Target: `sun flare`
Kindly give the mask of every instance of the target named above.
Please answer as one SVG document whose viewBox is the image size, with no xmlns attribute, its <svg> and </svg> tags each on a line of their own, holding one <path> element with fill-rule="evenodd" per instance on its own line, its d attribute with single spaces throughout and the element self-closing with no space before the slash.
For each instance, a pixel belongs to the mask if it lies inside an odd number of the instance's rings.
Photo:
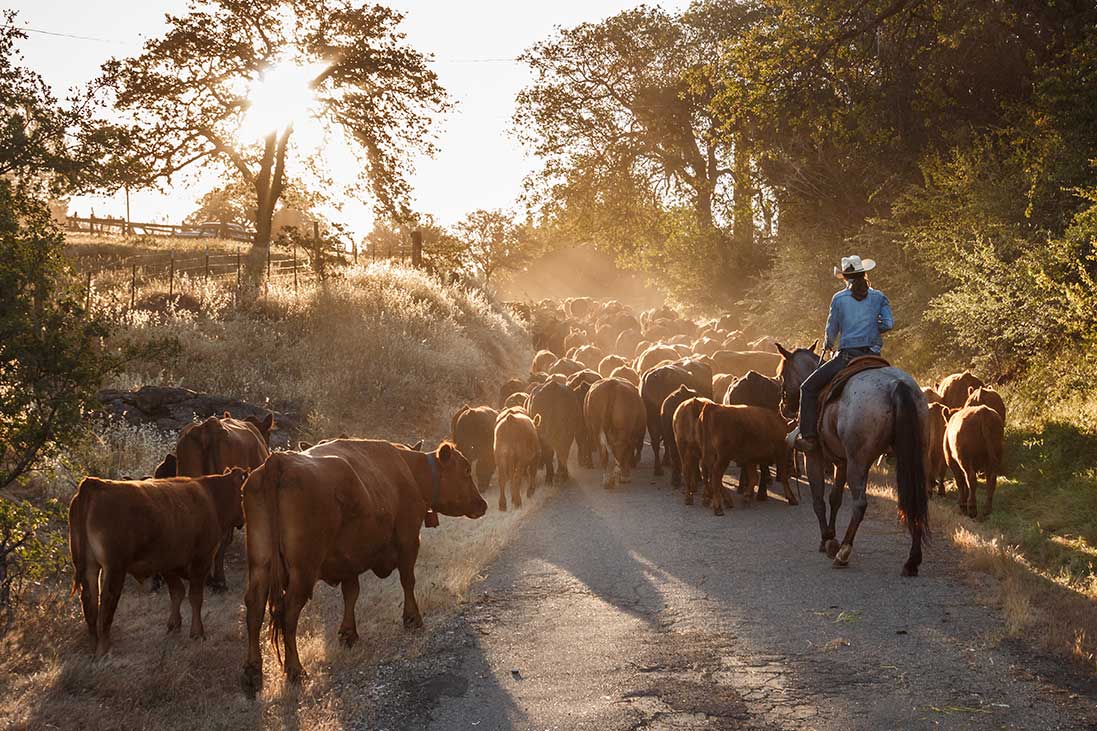
<svg viewBox="0 0 1097 731">
<path fill-rule="evenodd" d="M 291 61 L 283 61 L 271 65 L 252 81 L 247 93 L 248 105 L 241 127 L 241 135 L 248 139 L 258 138 L 284 129 L 291 124 L 296 125 L 309 116 L 316 102 L 316 97 L 312 82 L 323 68 L 317 64 L 307 65 Z"/>
</svg>

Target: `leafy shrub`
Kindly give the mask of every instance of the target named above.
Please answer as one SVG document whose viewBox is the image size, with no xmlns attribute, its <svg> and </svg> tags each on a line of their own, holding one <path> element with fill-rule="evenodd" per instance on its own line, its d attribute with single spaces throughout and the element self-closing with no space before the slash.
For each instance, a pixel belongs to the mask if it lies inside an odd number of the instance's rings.
<svg viewBox="0 0 1097 731">
<path fill-rule="evenodd" d="M 0 498 L 0 637 L 10 627 L 17 606 L 30 586 L 65 572 L 67 554 L 64 534 L 57 529 L 64 519 L 66 513 L 61 503 L 55 500 L 47 501 L 44 507 L 38 507 L 26 501 Z"/>
</svg>

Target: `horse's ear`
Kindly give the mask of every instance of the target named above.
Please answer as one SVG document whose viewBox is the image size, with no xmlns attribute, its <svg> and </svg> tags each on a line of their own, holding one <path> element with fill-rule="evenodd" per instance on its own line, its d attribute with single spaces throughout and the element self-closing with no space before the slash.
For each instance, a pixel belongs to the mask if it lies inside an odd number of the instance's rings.
<svg viewBox="0 0 1097 731">
<path fill-rule="evenodd" d="M 819 343 L 819 339 L 817 338 L 811 345 L 808 349 L 810 352 L 815 353 L 817 347 L 818 347 Z"/>
<path fill-rule="evenodd" d="M 785 349 L 779 342 L 775 342 L 774 345 L 777 351 L 781 354 L 783 358 L 787 359 L 791 359 L 792 353 Z"/>
</svg>

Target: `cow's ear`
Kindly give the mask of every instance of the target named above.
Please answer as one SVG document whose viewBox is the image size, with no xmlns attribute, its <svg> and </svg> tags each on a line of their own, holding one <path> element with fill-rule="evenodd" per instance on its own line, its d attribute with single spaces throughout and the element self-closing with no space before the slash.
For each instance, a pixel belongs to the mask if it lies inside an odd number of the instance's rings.
<svg viewBox="0 0 1097 731">
<path fill-rule="evenodd" d="M 422 449 L 424 442 L 421 438 L 419 441 L 415 443 L 412 447 L 413 450 L 418 452 L 423 450 Z"/>
<path fill-rule="evenodd" d="M 226 467 L 223 472 L 222 475 L 226 475 L 231 473 L 233 468 L 231 467 Z"/>
<path fill-rule="evenodd" d="M 774 345 L 777 351 L 781 354 L 783 358 L 787 359 L 791 359 L 792 355 L 789 351 L 784 348 L 779 342 L 775 342 Z"/>
<path fill-rule="evenodd" d="M 541 424 L 541 414 L 539 413 L 534 416 L 534 417 L 533 421 L 535 426 L 539 428 Z"/>
<path fill-rule="evenodd" d="M 970 397 L 975 390 L 975 388 L 971 386 L 969 386 L 967 390 L 967 396 Z"/>
<path fill-rule="evenodd" d="M 452 447 L 449 443 L 444 443 L 437 449 L 437 457 L 441 462 L 446 463 L 451 459 L 453 450 Z"/>
<path fill-rule="evenodd" d="M 815 353 L 817 347 L 818 347 L 819 343 L 819 339 L 817 338 L 811 345 L 808 349 L 810 352 Z"/>
<path fill-rule="evenodd" d="M 229 411 L 227 410 L 226 409 L 223 413 L 223 418 L 231 418 L 231 415 Z"/>
<path fill-rule="evenodd" d="M 261 423 L 262 429 L 267 432 L 271 431 L 275 426 L 273 415 L 273 413 L 268 413 Z"/>
<path fill-rule="evenodd" d="M 314 444 L 304 441 L 298 441 L 298 451 L 304 451 L 310 449 Z"/>
</svg>

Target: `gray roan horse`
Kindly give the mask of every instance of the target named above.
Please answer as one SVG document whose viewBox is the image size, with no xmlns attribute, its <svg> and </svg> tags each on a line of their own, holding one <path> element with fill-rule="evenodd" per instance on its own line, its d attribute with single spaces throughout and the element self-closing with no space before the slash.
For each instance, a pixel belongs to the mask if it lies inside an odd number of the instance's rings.
<svg viewBox="0 0 1097 731">
<path fill-rule="evenodd" d="M 850 378 L 839 397 L 824 407 L 820 432 L 821 450 L 807 457 L 807 472 L 821 533 L 820 552 L 825 551 L 837 567 L 845 567 L 849 561 L 855 536 L 867 508 L 866 486 L 869 470 L 874 461 L 890 447 L 895 457 L 899 515 L 909 530 L 912 540 L 909 556 L 902 570 L 902 576 L 916 576 L 922 559 L 922 542 L 928 535 L 928 498 L 925 485 L 928 408 L 924 395 L 912 377 L 901 369 L 889 367 L 863 371 Z M 782 387 L 782 409 L 786 416 L 795 416 L 799 406 L 801 384 L 821 362 L 814 352 L 815 345 L 790 352 L 778 344 L 777 348 L 783 358 L 778 371 Z M 841 545 L 836 540 L 836 516 L 842 501 L 842 488 L 847 479 L 854 504 L 853 514 Z M 830 464 L 837 468 L 829 502 L 831 510 L 828 522 L 824 503 L 825 471 Z"/>
</svg>

